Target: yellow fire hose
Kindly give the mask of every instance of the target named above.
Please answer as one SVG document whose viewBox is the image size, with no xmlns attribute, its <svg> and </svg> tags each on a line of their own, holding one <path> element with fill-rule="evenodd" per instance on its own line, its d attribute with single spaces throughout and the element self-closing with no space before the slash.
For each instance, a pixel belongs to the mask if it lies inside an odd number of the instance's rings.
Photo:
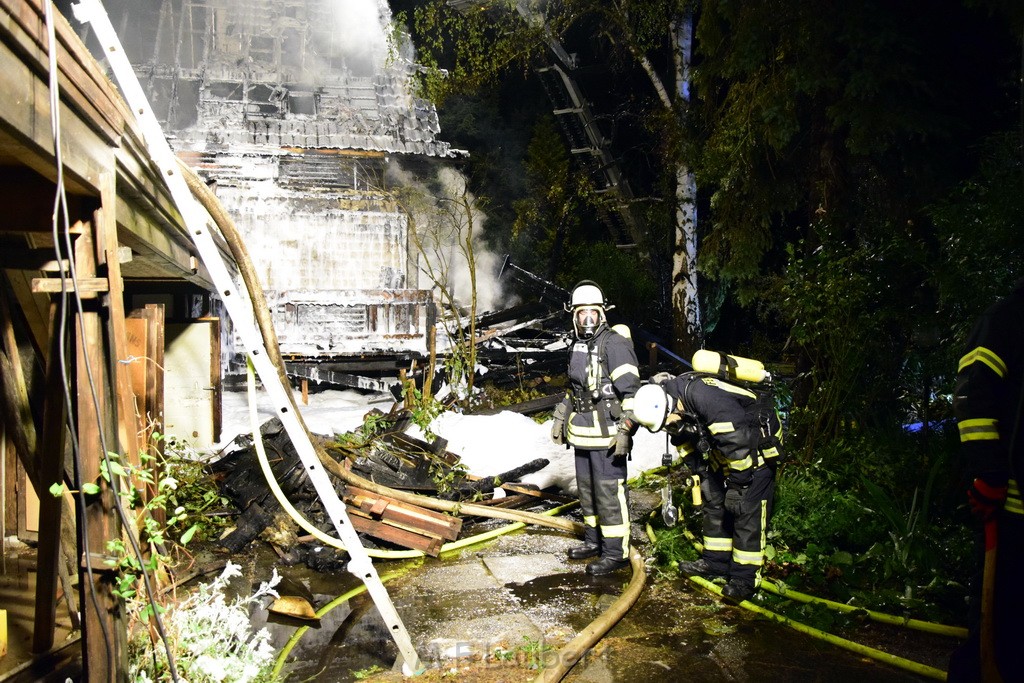
<svg viewBox="0 0 1024 683">
<path fill-rule="evenodd" d="M 287 657 L 302 637 L 310 627 L 304 624 L 295 631 L 280 652 L 271 673 L 276 677 L 280 675 L 286 662 Z M 332 610 L 367 590 L 366 585 L 361 583 L 349 591 L 333 599 L 315 612 L 316 619 L 321 619 Z M 380 577 L 381 582 L 385 583 L 399 575 L 401 572 L 393 572 Z"/>
<path fill-rule="evenodd" d="M 533 683 L 558 683 L 577 662 L 620 620 L 638 600 L 646 581 L 646 575 L 643 559 L 635 549 L 630 547 L 630 563 L 632 574 L 630 582 L 623 592 L 604 613 L 592 622 L 572 640 L 558 651 L 555 665 L 545 669 L 534 679 Z"/>
<path fill-rule="evenodd" d="M 762 578 L 761 587 L 780 597 L 806 603 L 822 604 L 833 610 L 841 612 L 863 614 L 873 621 L 939 635 L 963 639 L 967 638 L 968 632 L 966 628 L 925 621 L 882 613 L 802 593 L 783 584 L 766 578 Z"/>
<path fill-rule="evenodd" d="M 872 648 L 840 637 L 812 627 L 766 609 L 746 599 L 739 606 L 789 627 L 797 631 L 853 652 L 932 679 L 945 681 L 947 676 L 945 671 Z M 798 593 L 789 589 L 783 590 L 762 580 L 762 586 L 777 594 L 787 598 L 792 597 L 794 593 L 806 599 L 801 601 L 818 603 L 844 611 L 858 611 L 867 613 L 869 617 L 885 617 L 874 620 L 944 635 L 966 635 L 966 630 L 917 620 L 905 620 L 901 618 L 851 607 L 813 596 Z M 717 595 L 721 596 L 721 587 L 701 577 L 689 576 L 689 581 Z M 651 542 L 656 542 L 656 534 L 648 521 L 646 528 L 646 533 Z M 683 532 L 698 548 L 700 544 L 687 529 Z"/>
</svg>

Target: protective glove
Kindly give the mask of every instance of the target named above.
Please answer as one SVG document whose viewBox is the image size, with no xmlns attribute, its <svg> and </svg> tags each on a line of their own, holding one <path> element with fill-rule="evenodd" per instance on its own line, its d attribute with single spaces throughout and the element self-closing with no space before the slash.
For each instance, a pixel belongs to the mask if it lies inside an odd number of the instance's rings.
<svg viewBox="0 0 1024 683">
<path fill-rule="evenodd" d="M 613 456 L 617 457 L 629 456 L 632 446 L 632 437 L 627 429 L 625 430 L 620 427 L 615 436 Z"/>
<path fill-rule="evenodd" d="M 726 489 L 725 500 L 725 507 L 727 511 L 734 515 L 738 515 L 741 509 L 746 487 L 733 486 L 731 485 Z"/>
<path fill-rule="evenodd" d="M 553 423 L 551 429 L 551 439 L 557 445 L 565 445 L 565 422 L 568 411 L 568 407 L 565 402 L 561 402 L 555 408 L 553 415 Z"/>
<path fill-rule="evenodd" d="M 626 411 L 620 420 L 617 427 L 618 431 L 625 431 L 631 436 L 635 435 L 640 426 L 639 422 L 631 411 Z"/>
<path fill-rule="evenodd" d="M 1003 504 L 1007 496 L 1007 485 L 993 485 L 978 477 L 972 483 L 967 492 L 968 501 L 973 514 L 983 522 L 988 521 Z"/>
</svg>

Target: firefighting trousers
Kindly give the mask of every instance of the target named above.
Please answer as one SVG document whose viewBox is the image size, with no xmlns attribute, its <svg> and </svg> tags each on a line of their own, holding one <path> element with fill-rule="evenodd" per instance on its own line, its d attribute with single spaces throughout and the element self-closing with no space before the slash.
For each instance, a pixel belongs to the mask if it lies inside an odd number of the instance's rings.
<svg viewBox="0 0 1024 683">
<path fill-rule="evenodd" d="M 591 451 L 575 449 L 575 467 L 578 492 L 585 528 L 584 542 L 601 545 L 601 558 L 621 560 L 628 558 L 629 546 L 629 525 L 626 457 L 613 457 L 611 449 Z"/>
<path fill-rule="evenodd" d="M 1017 481 L 1010 479 L 1009 492 L 1004 508 L 996 514 L 995 578 L 992 608 L 992 642 L 996 665 L 1004 681 L 1018 679 L 1023 662 L 1019 636 L 1021 617 L 1024 612 L 1024 582 L 1020 579 L 1024 565 L 1024 504 Z M 983 606 L 985 552 L 984 529 L 979 522 L 976 531 L 976 549 L 977 557 L 976 572 L 971 578 L 968 621 L 969 635 L 967 641 L 951 654 L 947 680 L 951 683 L 982 682 L 981 643 L 982 639 L 981 614 Z"/>
<path fill-rule="evenodd" d="M 726 574 L 733 579 L 757 585 L 764 558 L 767 528 L 773 505 L 775 476 L 774 468 L 762 466 L 754 471 L 751 483 L 744 491 L 738 506 L 727 510 L 725 475 L 720 471 L 709 471 L 701 484 L 701 492 L 704 500 L 703 513 L 703 558 L 716 573 Z"/>
</svg>

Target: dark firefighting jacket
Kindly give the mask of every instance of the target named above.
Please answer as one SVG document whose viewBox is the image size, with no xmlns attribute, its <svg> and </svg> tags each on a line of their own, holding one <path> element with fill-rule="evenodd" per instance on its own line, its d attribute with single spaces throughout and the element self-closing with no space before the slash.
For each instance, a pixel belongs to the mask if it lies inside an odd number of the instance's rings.
<svg viewBox="0 0 1024 683">
<path fill-rule="evenodd" d="M 638 363 L 628 327 L 617 325 L 611 328 L 603 327 L 590 340 L 576 340 L 570 350 L 568 366 L 569 391 L 565 399 L 569 416 L 566 422 L 566 435 L 568 443 L 577 448 L 587 450 L 601 450 L 613 447 L 618 423 L 625 411 L 631 410 L 632 398 L 640 386 Z"/>
<path fill-rule="evenodd" d="M 989 308 L 978 320 L 968 338 L 966 354 L 960 359 L 953 403 L 962 449 L 972 476 L 981 478 L 993 485 L 1005 485 L 1011 477 L 1019 483 L 1024 461 L 1024 433 L 1017 433 L 1012 455 L 1009 451 L 1015 432 L 1020 432 L 1022 385 L 1024 374 L 1024 279 L 1017 282 L 1012 292 Z M 1007 511 L 1022 512 L 1010 508 L 1020 506 L 1020 498 L 1012 496 L 1007 502 Z"/>
<path fill-rule="evenodd" d="M 684 456 L 697 449 L 708 454 L 710 468 L 722 471 L 727 481 L 734 486 L 745 486 L 749 484 L 755 470 L 779 456 L 781 443 L 781 423 L 773 406 L 766 408 L 755 392 L 714 377 L 693 373 L 685 373 L 663 383 L 666 393 L 676 401 L 675 413 L 682 413 L 685 421 L 689 421 L 693 428 L 680 439 L 673 439 Z"/>
</svg>

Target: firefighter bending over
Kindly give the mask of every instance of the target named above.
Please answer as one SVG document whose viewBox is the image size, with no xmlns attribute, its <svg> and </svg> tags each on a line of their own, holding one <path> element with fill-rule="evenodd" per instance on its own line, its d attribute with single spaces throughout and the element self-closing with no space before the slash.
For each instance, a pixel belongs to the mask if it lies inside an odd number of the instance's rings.
<svg viewBox="0 0 1024 683">
<path fill-rule="evenodd" d="M 736 604 L 750 598 L 756 591 L 764 558 L 767 527 L 773 505 L 776 467 L 781 453 L 781 423 L 773 405 L 766 406 L 753 391 L 701 373 L 685 373 L 658 383 L 646 384 L 638 390 L 633 407 L 635 418 L 652 432 L 666 429 L 691 469 L 702 473 L 700 487 L 703 500 L 703 556 L 697 561 L 679 563 L 680 572 L 710 579 L 722 577 L 728 580 L 722 591 L 724 597 Z"/>
<path fill-rule="evenodd" d="M 566 310 L 571 313 L 575 341 L 570 350 L 568 364 L 569 390 L 561 403 L 556 406 L 551 435 L 554 442 L 574 446 L 576 480 L 585 528 L 582 544 L 568 548 L 569 559 L 599 558 L 586 566 L 586 573 L 593 575 L 609 574 L 628 566 L 630 523 L 628 511 L 627 461 L 638 424 L 631 417 L 632 398 L 640 385 L 638 363 L 628 327 L 622 325 L 608 326 L 606 312 L 610 308 L 597 284 L 586 279 L 575 286 Z"/>
<path fill-rule="evenodd" d="M 1019 486 L 1024 452 L 1024 434 L 1020 433 L 1024 402 L 1024 279 L 1019 279 L 1007 296 L 989 307 L 976 322 L 968 338 L 965 355 L 960 359 L 953 403 L 965 463 L 972 482 L 967 492 L 968 502 L 979 523 L 979 536 L 984 536 L 983 575 L 975 578 L 971 593 L 968 641 L 951 655 L 948 681 L 972 681 L 1001 679 L 1010 682 L 1020 676 L 1020 618 L 1024 610 L 1024 584 L 1020 581 L 1024 562 L 1024 507 Z"/>
</svg>

